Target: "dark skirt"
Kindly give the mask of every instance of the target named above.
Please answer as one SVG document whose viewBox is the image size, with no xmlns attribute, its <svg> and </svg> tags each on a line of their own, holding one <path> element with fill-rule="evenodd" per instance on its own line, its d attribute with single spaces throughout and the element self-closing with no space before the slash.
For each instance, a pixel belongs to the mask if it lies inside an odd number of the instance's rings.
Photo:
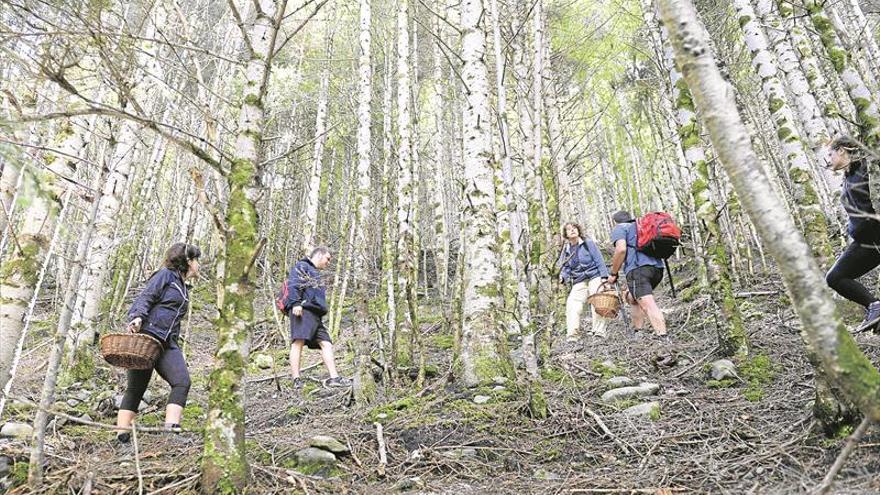
<svg viewBox="0 0 880 495">
<path fill-rule="evenodd" d="M 332 342 L 325 326 L 323 325 L 322 318 L 309 310 L 303 308 L 302 316 L 291 315 L 290 337 L 292 342 L 296 340 L 304 340 L 307 347 L 311 349 L 320 349 L 319 341 L 323 341 Z"/>
</svg>

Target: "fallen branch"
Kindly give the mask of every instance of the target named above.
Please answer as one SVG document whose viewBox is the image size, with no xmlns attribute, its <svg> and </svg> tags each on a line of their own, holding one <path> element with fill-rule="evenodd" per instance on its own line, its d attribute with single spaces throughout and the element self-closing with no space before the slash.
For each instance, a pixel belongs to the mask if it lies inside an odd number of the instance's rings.
<svg viewBox="0 0 880 495">
<path fill-rule="evenodd" d="M 376 430 L 376 435 L 378 444 L 379 454 L 379 466 L 377 470 L 379 476 L 384 477 L 385 475 L 385 468 L 387 464 L 387 458 L 385 442 L 383 434 L 383 427 L 379 422 L 374 423 Z"/>
<path fill-rule="evenodd" d="M 277 378 L 283 378 L 290 375 L 285 372 L 263 377 L 248 379 L 245 383 L 258 383 L 273 380 Z M 318 362 L 303 368 L 299 371 L 304 372 L 310 370 L 320 365 L 322 362 Z"/>
<path fill-rule="evenodd" d="M 734 298 L 746 298 L 756 296 L 765 296 L 776 295 L 782 293 L 782 290 L 771 290 L 767 291 L 762 291 L 742 292 L 738 292 L 734 294 Z"/>
<path fill-rule="evenodd" d="M 873 422 L 873 418 L 867 414 L 855 431 L 850 437 L 838 456 L 835 462 L 821 484 L 813 493 L 817 495 L 823 495 L 829 491 L 833 484 L 835 478 L 856 446 Z"/>
<path fill-rule="evenodd" d="M 584 409 L 596 422 L 602 431 L 607 435 L 619 446 L 620 446 L 624 453 L 628 455 L 630 453 L 629 449 L 626 444 L 621 441 L 616 435 L 612 433 L 610 429 L 606 426 L 602 420 L 595 412 L 590 409 L 585 407 Z"/>
<path fill-rule="evenodd" d="M 138 479 L 138 494 L 143 495 L 144 487 L 143 475 L 141 470 L 139 458 L 139 453 L 136 424 L 135 420 L 132 420 L 131 425 L 132 435 L 132 439 L 134 451 L 135 464 L 136 472 Z"/>
</svg>

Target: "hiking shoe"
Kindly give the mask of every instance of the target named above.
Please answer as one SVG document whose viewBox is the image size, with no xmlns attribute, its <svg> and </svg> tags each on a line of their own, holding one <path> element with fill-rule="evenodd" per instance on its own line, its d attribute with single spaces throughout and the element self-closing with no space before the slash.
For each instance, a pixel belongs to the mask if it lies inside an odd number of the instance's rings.
<svg viewBox="0 0 880 495">
<path fill-rule="evenodd" d="M 872 328 L 876 329 L 877 324 L 880 323 L 880 301 L 875 301 L 869 305 L 869 306 L 866 310 L 866 315 L 864 320 L 855 331 L 856 333 L 872 329 Z"/>
<path fill-rule="evenodd" d="M 304 384 L 304 380 L 300 377 L 294 377 L 292 380 L 292 386 L 294 390 L 300 390 L 303 388 Z"/>
<path fill-rule="evenodd" d="M 118 432 L 116 436 L 116 440 L 121 444 L 127 444 L 130 442 L 131 436 L 131 432 L 127 431 L 123 431 L 125 432 Z"/>
<path fill-rule="evenodd" d="M 351 387 L 351 380 L 344 377 L 339 376 L 337 377 L 328 379 L 323 383 L 327 387 Z"/>
<path fill-rule="evenodd" d="M 177 434 L 182 432 L 182 428 L 181 428 L 180 424 L 172 423 L 165 423 L 164 426 L 165 430 L 168 432 Z"/>
</svg>

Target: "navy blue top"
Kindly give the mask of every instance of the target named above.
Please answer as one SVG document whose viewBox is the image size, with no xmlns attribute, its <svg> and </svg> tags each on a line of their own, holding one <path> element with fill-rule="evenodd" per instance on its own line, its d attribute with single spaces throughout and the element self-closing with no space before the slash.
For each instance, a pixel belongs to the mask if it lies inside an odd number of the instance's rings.
<svg viewBox="0 0 880 495">
<path fill-rule="evenodd" d="M 611 232 L 611 237 L 612 245 L 616 245 L 617 241 L 622 239 L 626 241 L 627 248 L 625 261 L 623 267 L 624 275 L 638 267 L 645 266 L 654 266 L 662 269 L 664 265 L 662 260 L 650 256 L 642 252 L 637 250 L 637 228 L 635 222 L 617 224 Z"/>
<path fill-rule="evenodd" d="M 299 305 L 321 317 L 329 311 L 326 301 L 326 288 L 323 284 L 319 273 L 316 267 L 307 257 L 296 263 L 289 273 L 288 282 L 288 297 L 286 306 L 291 308 Z"/>
<path fill-rule="evenodd" d="M 876 214 L 870 199 L 868 167 L 865 160 L 860 160 L 853 163 L 846 172 L 841 195 L 842 204 L 848 215 L 848 222 L 847 229 L 849 236 L 858 241 L 873 242 L 877 237 L 880 224 L 869 216 Z"/>
<path fill-rule="evenodd" d="M 608 270 L 603 257 L 596 244 L 593 240 L 588 239 L 573 246 L 567 243 L 563 250 L 559 260 L 562 265 L 561 276 L 565 280 L 575 284 L 598 277 L 608 278 Z"/>
<path fill-rule="evenodd" d="M 151 276 L 146 286 L 133 303 L 128 312 L 128 321 L 142 317 L 141 332 L 149 334 L 165 342 L 176 342 L 180 332 L 180 323 L 188 310 L 188 298 L 189 288 L 184 282 L 179 272 L 164 267 Z"/>
</svg>

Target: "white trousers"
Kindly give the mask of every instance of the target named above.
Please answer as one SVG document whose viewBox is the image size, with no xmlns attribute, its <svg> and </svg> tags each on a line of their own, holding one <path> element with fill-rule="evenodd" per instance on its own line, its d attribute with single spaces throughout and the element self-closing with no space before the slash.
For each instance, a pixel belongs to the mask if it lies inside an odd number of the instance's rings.
<svg viewBox="0 0 880 495">
<path fill-rule="evenodd" d="M 586 281 L 574 284 L 567 299 L 566 306 L 566 329 L 568 338 L 576 338 L 579 334 L 581 316 L 588 297 L 597 292 L 603 282 L 600 276 Z M 592 326 L 591 330 L 593 334 L 602 337 L 606 336 L 606 331 L 608 320 L 598 315 L 591 305 L 592 319 Z"/>
</svg>

